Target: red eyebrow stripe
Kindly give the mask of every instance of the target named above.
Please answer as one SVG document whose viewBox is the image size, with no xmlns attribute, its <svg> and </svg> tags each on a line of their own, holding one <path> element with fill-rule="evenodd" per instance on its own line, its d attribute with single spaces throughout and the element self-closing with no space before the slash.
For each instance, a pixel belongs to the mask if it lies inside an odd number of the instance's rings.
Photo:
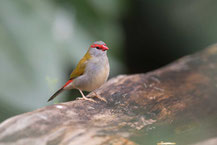
<svg viewBox="0 0 217 145">
<path fill-rule="evenodd" d="M 94 44 L 90 46 L 92 47 L 91 48 L 99 47 L 100 48 L 104 51 L 110 49 L 108 47 L 104 45 Z"/>
<path fill-rule="evenodd" d="M 104 45 L 94 44 L 90 46 L 92 47 L 90 48 L 100 47 L 100 48 Z"/>
</svg>

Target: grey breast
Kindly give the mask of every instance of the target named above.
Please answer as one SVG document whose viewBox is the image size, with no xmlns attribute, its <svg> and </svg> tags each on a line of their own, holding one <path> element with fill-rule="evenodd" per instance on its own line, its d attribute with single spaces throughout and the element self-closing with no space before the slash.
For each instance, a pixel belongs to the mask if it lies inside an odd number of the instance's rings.
<svg viewBox="0 0 217 145">
<path fill-rule="evenodd" d="M 91 91 L 96 89 L 100 87 L 107 79 L 109 75 L 109 65 L 107 56 L 102 56 L 104 57 L 99 57 L 91 59 L 88 63 L 86 67 L 85 72 L 82 76 L 78 77 L 75 81 L 75 87 L 80 89 L 84 91 Z"/>
</svg>

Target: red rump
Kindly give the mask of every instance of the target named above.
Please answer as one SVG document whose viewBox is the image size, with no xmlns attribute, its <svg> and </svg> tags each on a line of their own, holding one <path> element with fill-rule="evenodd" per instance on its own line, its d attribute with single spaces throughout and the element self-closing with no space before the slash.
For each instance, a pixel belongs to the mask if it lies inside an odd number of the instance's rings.
<svg viewBox="0 0 217 145">
<path fill-rule="evenodd" d="M 73 81 L 74 80 L 68 80 L 64 86 L 62 87 L 65 87 Z"/>
<path fill-rule="evenodd" d="M 91 45 L 91 48 L 95 48 L 98 47 L 102 50 L 104 51 L 110 49 L 105 45 L 107 44 L 103 45 L 98 44 L 95 44 Z"/>
</svg>

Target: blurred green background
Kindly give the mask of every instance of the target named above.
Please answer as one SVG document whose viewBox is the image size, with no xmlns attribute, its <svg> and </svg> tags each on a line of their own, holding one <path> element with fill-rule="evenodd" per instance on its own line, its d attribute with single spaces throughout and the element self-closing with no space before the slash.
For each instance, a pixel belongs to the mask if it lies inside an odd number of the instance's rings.
<svg viewBox="0 0 217 145">
<path fill-rule="evenodd" d="M 180 57 L 197 51 L 204 48 L 209 45 L 215 43 L 217 38 L 217 1 L 213 0 L 184 0 L 180 1 L 164 0 L 80 0 L 39 0 L 35 1 L 31 0 L 0 0 L 0 122 L 14 115 L 29 111 L 57 102 L 75 99 L 74 97 L 81 96 L 75 91 L 70 91 L 65 93 L 60 96 L 53 102 L 47 104 L 47 99 L 67 80 L 69 75 L 92 42 L 98 40 L 105 41 L 110 49 L 108 52 L 111 68 L 111 77 L 121 74 L 142 73 L 155 69 L 167 64 Z"/>
</svg>

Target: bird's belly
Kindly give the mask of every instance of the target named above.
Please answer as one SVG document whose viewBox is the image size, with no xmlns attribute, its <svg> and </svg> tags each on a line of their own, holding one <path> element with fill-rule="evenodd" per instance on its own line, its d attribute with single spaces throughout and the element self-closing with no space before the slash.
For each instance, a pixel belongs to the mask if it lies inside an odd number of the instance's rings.
<svg viewBox="0 0 217 145">
<path fill-rule="evenodd" d="M 90 71 L 83 75 L 84 76 L 79 77 L 74 80 L 74 87 L 80 89 L 84 91 L 92 91 L 98 88 L 103 84 L 104 84 L 107 79 L 109 74 L 109 70 L 105 69 L 101 69 L 100 71 L 99 69 L 96 71 Z"/>
</svg>

